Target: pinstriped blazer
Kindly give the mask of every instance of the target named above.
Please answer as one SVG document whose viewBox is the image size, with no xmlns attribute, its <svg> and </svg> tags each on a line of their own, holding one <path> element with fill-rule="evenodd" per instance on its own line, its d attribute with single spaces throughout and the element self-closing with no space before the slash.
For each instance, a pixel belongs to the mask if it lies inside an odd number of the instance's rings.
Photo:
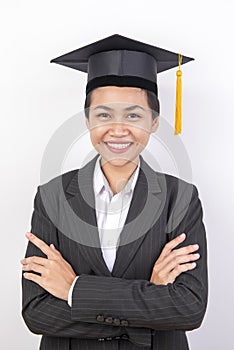
<svg viewBox="0 0 234 350">
<path fill-rule="evenodd" d="M 65 301 L 55 297 L 33 282 L 22 277 L 22 317 L 31 332 L 42 335 L 40 346 L 40 350 L 92 350 L 96 349 L 115 350 L 183 350 L 188 349 L 186 331 L 198 328 L 201 324 L 206 310 L 208 289 L 207 274 L 207 255 L 206 234 L 203 222 L 203 211 L 196 186 L 170 175 L 154 171 L 141 156 L 141 165 L 128 214 L 120 238 L 113 270 L 109 271 L 102 256 L 95 212 L 95 201 L 93 189 L 93 171 L 98 154 L 82 168 L 67 172 L 38 187 L 34 202 L 34 208 L 31 224 L 31 231 L 47 243 L 53 243 L 71 265 L 79 278 L 74 286 L 71 307 Z M 182 232 L 186 232 L 186 239 L 180 246 L 198 243 L 200 256 L 195 269 L 181 274 L 172 285 L 156 285 L 149 282 L 154 264 L 166 243 Z M 25 257 L 36 255 L 46 257 L 39 249 L 29 242 L 26 251 Z"/>
</svg>

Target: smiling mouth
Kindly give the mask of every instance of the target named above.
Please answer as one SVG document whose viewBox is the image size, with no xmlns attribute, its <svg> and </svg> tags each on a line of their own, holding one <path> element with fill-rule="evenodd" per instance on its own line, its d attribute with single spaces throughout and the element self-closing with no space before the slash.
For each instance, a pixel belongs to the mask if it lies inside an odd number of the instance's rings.
<svg viewBox="0 0 234 350">
<path fill-rule="evenodd" d="M 122 143 L 106 142 L 103 143 L 105 144 L 111 148 L 114 149 L 125 149 L 130 147 L 133 143 L 134 142 Z"/>
</svg>

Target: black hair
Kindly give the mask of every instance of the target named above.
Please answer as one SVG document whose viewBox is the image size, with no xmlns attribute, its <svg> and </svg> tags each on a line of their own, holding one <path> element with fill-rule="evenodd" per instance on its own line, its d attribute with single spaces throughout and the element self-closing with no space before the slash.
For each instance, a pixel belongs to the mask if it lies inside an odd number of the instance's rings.
<svg viewBox="0 0 234 350">
<path fill-rule="evenodd" d="M 152 111 L 152 117 L 153 121 L 156 117 L 158 117 L 160 113 L 160 104 L 158 98 L 154 92 L 150 91 L 151 90 L 141 89 L 146 92 L 147 96 L 148 104 Z M 91 102 L 92 89 L 86 96 L 84 109 L 86 118 L 88 119 L 89 117 L 89 109 Z"/>
</svg>

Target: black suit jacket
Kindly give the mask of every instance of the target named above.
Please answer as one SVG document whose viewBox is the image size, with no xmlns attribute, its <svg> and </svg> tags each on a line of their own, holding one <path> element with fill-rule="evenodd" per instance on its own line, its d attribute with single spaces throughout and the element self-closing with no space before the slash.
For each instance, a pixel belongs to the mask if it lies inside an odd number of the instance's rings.
<svg viewBox="0 0 234 350">
<path fill-rule="evenodd" d="M 112 272 L 108 270 L 102 255 L 95 213 L 95 201 L 93 189 L 93 173 L 97 155 L 82 168 L 65 173 L 38 187 L 34 202 L 34 211 L 32 216 L 31 231 L 49 244 L 53 243 L 71 265 L 79 277 L 74 287 L 71 308 L 65 301 L 55 297 L 33 282 L 22 278 L 23 298 L 22 315 L 28 327 L 33 333 L 42 334 L 40 349 L 57 350 L 129 349 L 180 350 L 189 349 L 185 332 L 199 327 L 203 319 L 207 303 L 207 256 L 206 235 L 202 217 L 202 209 L 196 186 L 170 175 L 156 172 L 141 158 L 141 167 L 124 227 L 121 233 L 116 258 Z M 187 237 L 181 246 L 198 243 L 200 256 L 195 269 L 181 274 L 172 285 L 156 285 L 149 282 L 154 264 L 166 243 L 184 231 Z M 45 256 L 39 249 L 29 242 L 25 256 Z"/>
</svg>

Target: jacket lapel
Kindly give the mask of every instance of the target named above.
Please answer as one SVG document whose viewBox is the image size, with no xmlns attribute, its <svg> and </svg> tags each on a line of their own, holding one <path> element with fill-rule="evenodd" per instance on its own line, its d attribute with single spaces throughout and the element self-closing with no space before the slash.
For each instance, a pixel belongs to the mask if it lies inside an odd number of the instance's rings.
<svg viewBox="0 0 234 350">
<path fill-rule="evenodd" d="M 116 259 L 112 271 L 112 275 L 118 277 L 122 277 L 146 237 L 148 232 L 156 222 L 162 211 L 164 204 L 161 188 L 155 172 L 148 165 L 141 156 L 141 166 L 138 179 L 136 184 L 128 214 L 122 231 L 120 235 L 119 244 L 116 255 Z"/>
<path fill-rule="evenodd" d="M 96 275 L 111 276 L 111 274 L 103 258 L 101 249 L 95 209 L 95 202 L 93 186 L 93 175 L 96 161 L 99 155 L 98 153 L 94 158 L 83 167 L 77 171 L 65 190 L 66 194 L 72 195 L 67 200 L 69 205 L 78 218 L 79 224 L 79 229 L 77 229 L 77 237 L 74 238 L 79 245 L 79 250 L 89 265 Z"/>
<path fill-rule="evenodd" d="M 78 237 L 79 248 L 84 258 L 92 269 L 97 275 L 108 276 L 122 277 L 125 271 L 145 238 L 146 234 L 158 219 L 162 210 L 164 202 L 161 196 L 163 192 L 161 188 L 165 183 L 164 177 L 158 176 L 160 173 L 155 172 L 144 160 L 140 154 L 141 165 L 138 178 L 135 187 L 131 203 L 125 223 L 121 233 L 115 261 L 112 272 L 110 272 L 104 260 L 101 249 L 95 209 L 95 200 L 93 186 L 93 176 L 95 164 L 99 154 L 82 168 L 77 171 L 65 190 L 67 194 L 71 195 L 67 200 L 72 209 L 80 219 L 82 227 L 78 229 L 83 235 Z"/>
</svg>

